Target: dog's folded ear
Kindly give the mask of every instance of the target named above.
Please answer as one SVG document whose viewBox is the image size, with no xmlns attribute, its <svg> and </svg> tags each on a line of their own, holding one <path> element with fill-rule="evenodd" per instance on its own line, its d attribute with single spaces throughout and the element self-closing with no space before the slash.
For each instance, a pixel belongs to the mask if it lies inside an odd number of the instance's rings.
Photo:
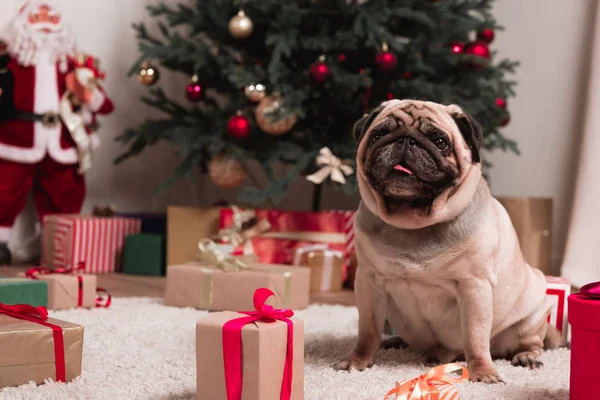
<svg viewBox="0 0 600 400">
<path fill-rule="evenodd" d="M 481 162 L 481 154 L 483 143 L 483 135 L 481 127 L 478 122 L 474 120 L 471 116 L 465 113 L 457 106 L 451 106 L 453 108 L 450 114 L 457 126 L 472 153 L 472 162 L 477 163 Z"/>
<path fill-rule="evenodd" d="M 371 114 L 366 114 L 355 123 L 353 129 L 352 134 L 357 143 L 360 143 L 368 129 L 375 119 L 383 109 L 383 107 L 379 106 L 370 113 Z"/>
</svg>

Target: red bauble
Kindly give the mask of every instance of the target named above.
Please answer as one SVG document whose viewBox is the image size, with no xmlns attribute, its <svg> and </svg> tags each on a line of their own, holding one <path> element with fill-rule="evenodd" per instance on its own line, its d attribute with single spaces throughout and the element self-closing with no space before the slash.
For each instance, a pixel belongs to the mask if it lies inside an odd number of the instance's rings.
<svg viewBox="0 0 600 400">
<path fill-rule="evenodd" d="M 187 99 L 193 102 L 196 102 L 201 100 L 202 99 L 204 90 L 201 85 L 197 82 L 192 82 L 187 86 L 186 93 Z"/>
<path fill-rule="evenodd" d="M 235 115 L 229 119 L 227 126 L 228 133 L 233 137 L 237 139 L 243 139 L 247 137 L 250 133 L 250 122 L 247 118 L 242 115 Z"/>
<path fill-rule="evenodd" d="M 504 109 L 506 109 L 507 105 L 507 103 L 505 99 L 500 98 L 496 98 L 495 103 L 497 107 Z"/>
<path fill-rule="evenodd" d="M 452 52 L 456 54 L 459 54 L 463 52 L 465 47 L 463 43 L 455 42 L 457 43 L 452 43 L 451 48 Z"/>
<path fill-rule="evenodd" d="M 505 127 L 510 121 L 510 115 L 507 110 L 503 115 L 500 121 L 500 125 L 501 127 Z"/>
<path fill-rule="evenodd" d="M 403 74 L 404 78 L 408 79 L 412 78 L 412 73 L 409 71 L 405 71 Z"/>
<path fill-rule="evenodd" d="M 397 56 L 392 52 L 388 50 L 383 50 L 378 52 L 376 56 L 375 62 L 379 70 L 383 72 L 389 72 L 393 70 L 397 65 Z"/>
<path fill-rule="evenodd" d="M 481 41 L 477 41 L 472 43 L 466 48 L 465 53 L 470 55 L 474 55 L 480 57 L 488 59 L 490 58 L 490 51 L 488 46 L 486 42 Z"/>
<path fill-rule="evenodd" d="M 331 76 L 331 71 L 329 67 L 325 62 L 320 60 L 310 65 L 310 73 L 311 77 L 315 82 L 319 83 L 323 83 Z"/>
<path fill-rule="evenodd" d="M 338 61 L 340 62 L 344 62 L 346 59 L 346 55 L 344 54 L 340 54 L 338 57 Z"/>
<path fill-rule="evenodd" d="M 394 95 L 392 92 L 388 92 L 387 95 L 387 99 L 390 100 L 394 99 L 395 96 Z"/>
<path fill-rule="evenodd" d="M 477 38 L 482 41 L 488 44 L 489 44 L 494 40 L 495 34 L 494 30 L 490 28 L 486 28 L 477 34 Z"/>
</svg>

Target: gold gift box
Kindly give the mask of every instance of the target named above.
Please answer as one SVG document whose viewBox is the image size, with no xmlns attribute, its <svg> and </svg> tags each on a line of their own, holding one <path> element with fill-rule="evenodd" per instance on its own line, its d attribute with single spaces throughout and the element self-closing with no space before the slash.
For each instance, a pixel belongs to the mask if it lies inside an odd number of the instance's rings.
<svg viewBox="0 0 600 400">
<path fill-rule="evenodd" d="M 307 267 L 311 270 L 311 280 L 310 289 L 311 293 L 320 292 L 330 292 L 341 291 L 343 284 L 342 270 L 344 261 L 342 252 L 327 249 L 313 246 L 297 249 L 294 259 L 294 264 L 297 265 Z"/>
</svg>

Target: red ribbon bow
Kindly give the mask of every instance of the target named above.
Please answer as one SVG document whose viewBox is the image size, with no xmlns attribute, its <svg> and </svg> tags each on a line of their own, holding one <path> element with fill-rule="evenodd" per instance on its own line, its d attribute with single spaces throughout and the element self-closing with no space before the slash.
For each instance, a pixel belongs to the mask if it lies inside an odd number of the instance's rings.
<svg viewBox="0 0 600 400">
<path fill-rule="evenodd" d="M 60 274 L 77 274 L 78 284 L 78 296 L 77 307 L 83 307 L 83 279 L 79 274 L 85 272 L 85 262 L 81 260 L 76 268 L 60 268 L 52 270 L 42 266 L 31 268 L 24 274 L 31 279 L 38 279 L 39 275 Z M 95 302 L 96 307 L 101 307 L 108 308 L 111 303 L 111 296 L 108 291 L 102 288 L 97 288 L 96 291 L 97 296 Z"/>
<path fill-rule="evenodd" d="M 231 320 L 224 324 L 222 334 L 225 379 L 227 395 L 227 400 L 240 400 L 242 392 L 242 345 L 241 330 L 244 325 L 257 321 L 266 322 L 284 321 L 287 325 L 287 352 L 284 366 L 282 386 L 279 400 L 289 400 L 291 396 L 292 384 L 293 346 L 293 323 L 289 318 L 294 315 L 293 310 L 277 309 L 264 303 L 268 298 L 275 295 L 272 291 L 266 288 L 260 288 L 255 291 L 253 299 L 255 311 L 245 311 L 239 312 L 248 316 Z"/>
<path fill-rule="evenodd" d="M 12 317 L 39 324 L 44 326 L 49 327 L 53 330 L 54 345 L 56 382 L 64 382 L 66 379 L 65 352 L 64 341 L 62 329 L 60 326 L 47 322 L 48 316 L 48 311 L 44 306 L 36 307 L 26 304 L 6 305 L 0 302 L 0 314 L 5 314 Z"/>
</svg>

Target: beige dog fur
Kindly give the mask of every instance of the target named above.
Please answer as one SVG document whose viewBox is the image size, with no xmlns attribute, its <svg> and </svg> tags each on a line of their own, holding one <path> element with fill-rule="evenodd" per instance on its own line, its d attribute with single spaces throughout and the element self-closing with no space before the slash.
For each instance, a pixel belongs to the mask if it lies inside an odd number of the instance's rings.
<svg viewBox="0 0 600 400">
<path fill-rule="evenodd" d="M 523 261 L 516 234 L 506 211 L 492 196 L 481 171 L 481 164 L 473 162 L 471 151 L 453 117 L 464 112 L 456 105 L 446 106 L 428 102 L 392 100 L 383 104 L 383 108 L 362 138 L 357 150 L 357 177 L 362 200 L 355 218 L 355 239 L 358 264 L 355 285 L 356 300 L 359 312 L 359 331 L 356 345 L 344 359 L 334 365 L 336 369 L 363 369 L 372 365 L 374 355 L 380 346 L 385 318 L 389 320 L 396 334 L 411 348 L 425 353 L 437 364 L 465 357 L 472 380 L 493 383 L 502 381 L 492 363 L 492 357 L 512 358 L 514 364 L 533 368 L 542 366 L 538 359 L 548 332 L 546 319 L 551 307 L 545 294 L 546 284 L 544 275 Z M 458 166 L 459 175 L 454 184 L 437 197 L 429 210 L 421 211 L 406 209 L 394 212 L 389 211 L 384 200 L 369 184 L 364 166 L 369 135 L 373 128 L 391 114 L 408 125 L 422 118 L 433 122 L 452 139 L 453 153 L 446 159 Z M 413 105 L 407 115 L 407 105 Z"/>
</svg>

